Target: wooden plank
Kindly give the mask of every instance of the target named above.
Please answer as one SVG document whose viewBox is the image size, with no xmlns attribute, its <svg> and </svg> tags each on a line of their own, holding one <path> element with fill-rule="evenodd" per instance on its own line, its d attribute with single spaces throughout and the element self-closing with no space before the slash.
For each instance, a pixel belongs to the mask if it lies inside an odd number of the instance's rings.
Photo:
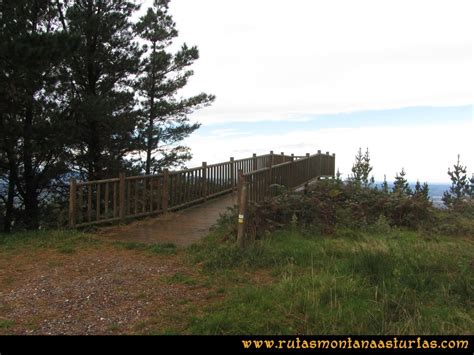
<svg viewBox="0 0 474 355">
<path fill-rule="evenodd" d="M 138 212 L 138 185 L 139 181 L 138 180 L 134 180 L 135 184 L 134 182 L 134 203 L 133 214 L 135 214 L 135 216 Z"/>
<path fill-rule="evenodd" d="M 237 224 L 238 222 L 237 230 L 238 228 L 237 238 L 237 242 L 240 248 L 245 248 L 246 241 L 245 234 L 246 219 L 247 201 L 247 187 L 245 181 L 245 177 L 241 174 L 242 180 L 239 184 L 240 189 L 239 190 L 239 210 L 238 219 Z"/>
<path fill-rule="evenodd" d="M 230 187 L 233 188 L 234 188 L 235 184 L 235 168 L 234 157 L 230 157 L 230 172 L 229 170 L 230 176 Z"/>
<path fill-rule="evenodd" d="M 162 208 L 164 212 L 167 212 L 168 208 L 168 201 L 169 197 L 168 194 L 169 174 L 168 169 L 165 169 L 164 172 L 163 176 L 162 195 Z"/>
<path fill-rule="evenodd" d="M 208 163 L 204 162 L 202 164 L 202 194 L 205 202 L 207 199 L 207 192 L 208 188 L 207 183 L 207 164 Z"/>
<path fill-rule="evenodd" d="M 77 216 L 76 223 L 79 221 L 83 222 L 84 221 L 83 204 L 83 187 L 81 186 L 82 187 L 78 187 L 78 207 L 78 212 Z"/>
<path fill-rule="evenodd" d="M 161 209 L 161 186 L 162 188 L 161 179 L 163 178 L 157 178 L 156 181 L 155 195 L 156 197 L 156 211 L 160 211 Z"/>
<path fill-rule="evenodd" d="M 153 212 L 154 199 L 153 197 L 154 191 L 153 187 L 154 181 L 151 179 L 149 179 L 149 212 Z"/>
<path fill-rule="evenodd" d="M 87 216 L 88 222 L 91 222 L 92 218 L 92 185 L 88 185 L 88 194 L 87 211 Z"/>
<path fill-rule="evenodd" d="M 118 214 L 118 203 L 117 198 L 118 184 L 119 183 L 115 182 L 113 184 L 113 217 L 116 218 L 117 218 Z"/>
<path fill-rule="evenodd" d="M 117 177 L 112 179 L 108 179 L 98 180 L 83 182 L 77 182 L 76 185 L 78 187 L 83 186 L 87 186 L 94 185 L 99 183 L 114 182 L 118 181 Z"/>
<path fill-rule="evenodd" d="M 109 184 L 107 181 L 105 184 L 105 188 L 104 205 L 104 210 L 105 218 L 108 218 L 109 200 Z"/>
<path fill-rule="evenodd" d="M 146 212 L 147 198 L 147 179 L 143 179 L 142 188 L 142 201 L 141 212 L 144 213 Z"/>
<path fill-rule="evenodd" d="M 69 226 L 73 229 L 76 225 L 76 190 L 76 180 L 71 178 L 70 182 L 69 203 Z"/>
<path fill-rule="evenodd" d="M 100 215 L 101 207 L 100 209 L 101 201 L 100 199 L 101 195 L 101 184 L 99 183 L 97 184 L 96 197 L 96 220 L 100 220 Z"/>
<path fill-rule="evenodd" d="M 119 178 L 119 219 L 123 221 L 125 214 L 125 173 L 120 173 Z"/>
<path fill-rule="evenodd" d="M 126 198 L 127 206 L 127 211 L 126 215 L 130 215 L 131 209 L 131 181 L 129 180 L 127 180 L 127 200 Z"/>
</svg>

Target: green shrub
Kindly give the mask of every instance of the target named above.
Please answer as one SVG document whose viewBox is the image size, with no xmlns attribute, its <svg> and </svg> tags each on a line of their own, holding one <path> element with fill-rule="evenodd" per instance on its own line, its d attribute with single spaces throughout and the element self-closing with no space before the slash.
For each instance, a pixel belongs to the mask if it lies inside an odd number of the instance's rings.
<svg viewBox="0 0 474 355">
<path fill-rule="evenodd" d="M 270 231 L 288 226 L 294 228 L 298 225 L 304 227 L 312 226 L 318 229 L 322 234 L 332 234 L 339 227 L 374 230 L 388 233 L 392 227 L 399 227 L 420 228 L 433 223 L 433 206 L 425 194 L 414 193 L 410 195 L 396 192 L 391 193 L 371 187 L 365 187 L 350 181 L 345 183 L 332 180 L 323 180 L 314 184 L 306 194 L 294 193 L 286 191 L 250 209 L 250 222 L 249 231 L 256 236 L 261 236 L 266 231 Z"/>
</svg>

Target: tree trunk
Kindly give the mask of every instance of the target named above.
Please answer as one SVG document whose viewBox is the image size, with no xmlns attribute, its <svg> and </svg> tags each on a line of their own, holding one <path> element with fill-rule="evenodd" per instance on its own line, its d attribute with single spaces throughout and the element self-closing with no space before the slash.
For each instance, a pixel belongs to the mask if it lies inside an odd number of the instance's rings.
<svg viewBox="0 0 474 355">
<path fill-rule="evenodd" d="M 24 177 L 24 188 L 25 220 L 26 228 L 29 230 L 33 230 L 38 228 L 39 224 L 37 187 L 35 174 L 33 166 L 33 157 L 32 153 L 33 149 L 32 144 L 33 136 L 32 132 L 33 120 L 33 105 L 30 101 L 26 110 L 23 129 L 24 136 L 23 153 Z"/>
<path fill-rule="evenodd" d="M 153 111 L 151 108 L 150 110 L 149 125 L 148 129 L 147 146 L 146 166 L 145 173 L 146 175 L 150 175 L 151 169 L 151 158 L 153 147 L 153 128 L 154 122 Z M 152 98 L 151 103 L 153 106 L 153 100 Z"/>
<path fill-rule="evenodd" d="M 154 144 L 153 143 L 153 139 L 155 108 L 155 80 L 156 82 L 155 75 L 155 68 L 153 60 L 151 63 L 152 86 L 150 90 L 150 98 L 149 125 L 147 135 L 147 150 L 146 161 L 145 174 L 150 176 L 151 170 L 151 158 Z M 152 47 L 152 55 L 156 54 L 156 42 L 153 42 Z"/>
</svg>

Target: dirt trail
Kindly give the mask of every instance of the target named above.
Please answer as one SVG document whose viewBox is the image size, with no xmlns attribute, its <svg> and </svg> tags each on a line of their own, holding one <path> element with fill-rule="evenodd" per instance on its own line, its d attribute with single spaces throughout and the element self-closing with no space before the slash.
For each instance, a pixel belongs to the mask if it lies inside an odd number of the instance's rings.
<svg viewBox="0 0 474 355">
<path fill-rule="evenodd" d="M 231 194 L 223 197 L 211 200 L 203 204 L 200 204 L 184 210 L 166 214 L 157 217 L 135 222 L 124 226 L 115 226 L 101 230 L 100 235 L 113 240 L 117 240 L 127 242 L 135 242 L 148 244 L 161 243 L 172 243 L 178 246 L 186 246 L 196 242 L 206 235 L 211 227 L 215 224 L 220 214 L 236 203 L 236 194 Z"/>
<path fill-rule="evenodd" d="M 213 290 L 201 285 L 199 272 L 183 261 L 182 253 L 175 255 L 156 255 L 133 250 L 121 250 L 106 244 L 102 244 L 96 248 L 79 249 L 72 254 L 62 254 L 54 250 L 45 249 L 0 253 L 0 334 L 138 334 L 161 333 L 172 327 L 175 332 L 186 327 L 186 320 L 173 320 L 174 315 L 189 312 L 188 307 L 202 307 L 212 301 L 208 294 Z M 194 283 L 179 282 L 180 278 L 191 279 Z M 173 275 L 179 276 L 174 283 Z"/>
</svg>

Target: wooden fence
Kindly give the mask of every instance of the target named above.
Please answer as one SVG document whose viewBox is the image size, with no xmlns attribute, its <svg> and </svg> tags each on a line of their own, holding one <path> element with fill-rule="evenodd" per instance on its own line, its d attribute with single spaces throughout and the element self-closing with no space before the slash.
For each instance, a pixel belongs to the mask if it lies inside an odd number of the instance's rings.
<svg viewBox="0 0 474 355">
<path fill-rule="evenodd" d="M 205 162 L 199 167 L 177 171 L 170 171 L 166 170 L 160 175 L 126 176 L 122 174 L 116 178 L 94 181 L 78 182 L 72 178 L 70 185 L 69 210 L 69 227 L 80 227 L 103 223 L 122 221 L 126 219 L 147 216 L 183 208 L 236 190 L 239 179 L 239 172 L 246 174 L 268 168 L 274 169 L 281 164 L 288 163 L 301 157 L 288 156 L 282 153 L 278 155 L 272 153 L 259 156 L 255 154 L 249 158 L 235 160 L 231 157 L 229 161 L 216 164 L 208 165 Z"/>
<path fill-rule="evenodd" d="M 239 191 L 245 183 L 247 190 L 247 199 L 249 203 L 257 203 L 263 201 L 264 199 L 273 195 L 278 191 L 278 186 L 283 186 L 289 189 L 294 189 L 307 183 L 311 180 L 320 177 L 333 177 L 335 173 L 335 154 L 331 155 L 329 153 L 323 154 L 319 150 L 318 153 L 313 155 L 308 154 L 303 157 L 293 158 L 287 161 L 272 161 L 265 167 L 248 172 L 242 171 L 239 181 Z"/>
<path fill-rule="evenodd" d="M 287 161 L 282 161 L 271 159 L 268 165 L 248 172 L 242 171 L 239 172 L 238 192 L 238 206 L 239 210 L 238 219 L 238 231 L 237 240 L 240 246 L 244 247 L 246 243 L 247 210 L 248 204 L 257 204 L 277 194 L 280 187 L 284 187 L 288 189 L 296 189 L 307 184 L 314 179 L 324 177 L 334 177 L 335 173 L 335 154 L 330 155 L 328 151 L 324 155 L 319 150 L 318 153 L 313 155 L 307 154 L 303 157 L 292 157 Z"/>
</svg>

